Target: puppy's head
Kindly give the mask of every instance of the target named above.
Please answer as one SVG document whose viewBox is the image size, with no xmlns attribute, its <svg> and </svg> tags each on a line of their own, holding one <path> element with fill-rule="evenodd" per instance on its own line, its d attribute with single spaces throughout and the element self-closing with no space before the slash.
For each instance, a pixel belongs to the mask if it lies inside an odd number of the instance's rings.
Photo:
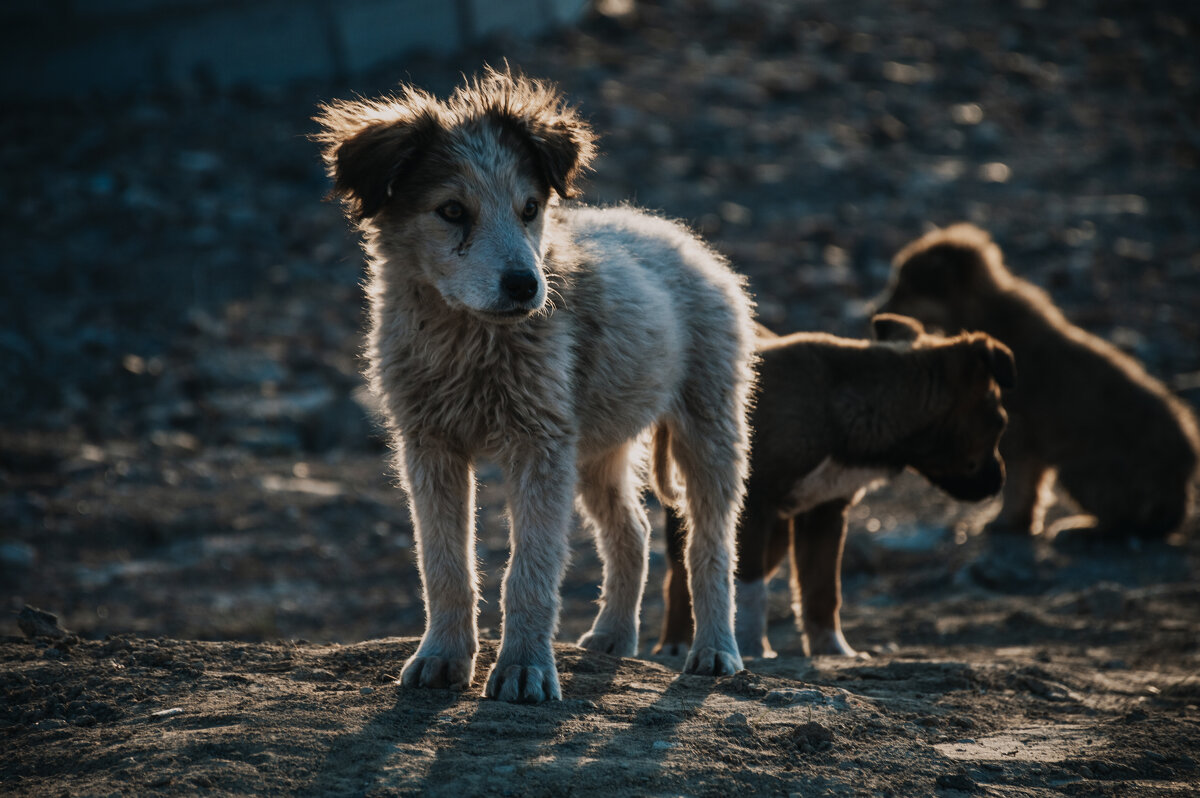
<svg viewBox="0 0 1200 798">
<path fill-rule="evenodd" d="M 906 246 L 894 259 L 891 281 L 885 297 L 877 306 L 878 312 L 900 314 L 919 319 L 926 326 L 951 334 L 973 326 L 973 308 L 990 293 L 1004 286 L 1012 278 L 1003 264 L 1000 250 L 983 229 L 964 223 L 931 232 Z"/>
<path fill-rule="evenodd" d="M 323 106 L 316 120 L 323 130 L 315 137 L 325 145 L 324 156 L 333 184 L 332 195 L 342 199 L 349 217 L 363 228 L 369 246 L 389 264 L 436 288 L 448 305 L 496 322 L 519 321 L 543 308 L 548 294 L 544 262 L 548 243 L 547 216 L 558 197 L 573 197 L 575 181 L 594 155 L 594 134 L 553 88 L 510 72 L 489 69 L 483 76 L 463 84 L 444 102 L 414 87 L 403 87 L 396 95 L 375 100 L 339 101 Z"/>
<path fill-rule="evenodd" d="M 924 334 L 914 341 L 914 347 L 923 351 L 935 404 L 939 410 L 933 423 L 916 434 L 912 442 L 912 467 L 934 484 L 955 498 L 966 501 L 977 501 L 994 495 L 1002 488 L 1005 476 L 1004 464 L 998 450 L 999 441 L 1007 423 L 1007 415 L 1001 403 L 1001 389 L 1016 387 L 1016 370 L 1012 353 L 1004 344 L 984 334 L 970 333 L 949 339 Z"/>
</svg>

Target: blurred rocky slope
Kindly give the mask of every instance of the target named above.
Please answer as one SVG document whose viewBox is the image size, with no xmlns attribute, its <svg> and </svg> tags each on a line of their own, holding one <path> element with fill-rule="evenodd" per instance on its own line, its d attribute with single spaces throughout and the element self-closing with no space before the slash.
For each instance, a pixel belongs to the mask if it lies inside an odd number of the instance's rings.
<svg viewBox="0 0 1200 798">
<path fill-rule="evenodd" d="M 586 196 L 597 203 L 630 200 L 691 222 L 751 276 L 764 320 L 782 329 L 821 328 L 860 335 L 868 299 L 883 287 L 891 253 L 926 226 L 970 218 L 993 231 L 1015 270 L 1049 288 L 1074 319 L 1132 351 L 1195 399 L 1200 381 L 1200 77 L 1193 49 L 1200 15 L 1190 4 L 1046 3 L 1035 0 L 977 8 L 926 2 L 750 2 L 723 13 L 696 2 L 639 2 L 626 18 L 595 17 L 580 28 L 534 42 L 500 41 L 451 61 L 410 59 L 353 85 L 305 84 L 281 91 L 217 91 L 192 82 L 126 100 L 67 101 L 11 107 L 0 122 L 0 227 L 6 264 L 0 275 L 2 419 L 21 428 L 78 426 L 103 436 L 181 429 L 207 440 L 231 437 L 227 424 L 273 428 L 235 437 L 309 448 L 361 445 L 361 428 L 339 422 L 323 432 L 307 428 L 315 409 L 340 404 L 357 382 L 360 258 L 335 206 L 318 201 L 327 185 L 307 133 L 318 100 L 385 89 L 403 77 L 443 92 L 464 72 L 505 57 L 531 74 L 557 80 L 603 135 L 603 152 Z"/>
</svg>

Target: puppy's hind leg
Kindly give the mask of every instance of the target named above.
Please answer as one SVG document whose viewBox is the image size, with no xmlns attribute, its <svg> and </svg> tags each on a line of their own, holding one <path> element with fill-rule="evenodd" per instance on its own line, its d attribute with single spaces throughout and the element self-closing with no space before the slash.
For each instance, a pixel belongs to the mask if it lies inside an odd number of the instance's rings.
<svg viewBox="0 0 1200 798">
<path fill-rule="evenodd" d="M 404 446 L 405 469 L 410 495 L 418 558 L 427 615 L 426 631 L 416 653 L 405 663 L 401 676 L 402 686 L 467 688 L 473 679 L 475 658 L 478 649 L 476 616 L 479 599 L 475 566 L 473 523 L 474 511 L 474 482 L 469 461 L 435 443 L 412 441 Z"/>
<path fill-rule="evenodd" d="M 593 528 L 599 552 L 604 565 L 604 578 L 600 602 L 601 608 L 590 631 L 580 638 L 578 645 L 589 650 L 621 656 L 634 656 L 637 652 L 640 607 L 648 568 L 650 525 L 641 501 L 631 459 L 632 446 L 627 443 L 585 463 L 580 474 L 580 490 L 583 508 Z"/>
<path fill-rule="evenodd" d="M 685 483 L 685 502 L 688 533 L 686 556 L 690 592 L 692 597 L 695 633 L 693 642 L 683 672 L 717 675 L 731 674 L 744 668 L 733 633 L 734 605 L 735 531 L 743 492 L 748 436 L 743 419 L 723 418 L 709 410 L 672 426 L 672 453 Z"/>
</svg>

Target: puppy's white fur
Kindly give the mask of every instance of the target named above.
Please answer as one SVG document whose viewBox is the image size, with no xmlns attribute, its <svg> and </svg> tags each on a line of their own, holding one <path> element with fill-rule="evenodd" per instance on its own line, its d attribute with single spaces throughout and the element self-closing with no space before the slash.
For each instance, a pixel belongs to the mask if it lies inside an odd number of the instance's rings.
<svg viewBox="0 0 1200 798">
<path fill-rule="evenodd" d="M 581 646 L 620 655 L 635 654 L 650 527 L 640 496 L 645 484 L 638 437 L 653 426 L 670 434 L 672 459 L 685 484 L 683 507 L 690 532 L 687 559 L 697 633 L 685 671 L 728 674 L 742 668 L 733 633 L 734 528 L 743 493 L 748 443 L 746 408 L 751 387 L 754 331 L 743 283 L 719 257 L 677 224 L 625 207 L 605 209 L 559 205 L 550 188 L 569 195 L 571 176 L 590 158 L 591 132 L 552 92 L 531 81 L 491 72 L 442 103 L 411 88 L 395 100 L 331 105 L 321 118 L 331 171 L 364 235 L 370 275 L 369 382 L 381 401 L 410 499 L 427 610 L 427 632 L 401 674 L 403 685 L 466 687 L 472 681 L 476 654 L 478 590 L 474 559 L 474 461 L 482 456 L 496 461 L 506 477 L 512 553 L 502 589 L 503 641 L 485 693 L 506 700 L 542 701 L 561 697 L 552 648 L 574 496 L 593 529 L 605 565 L 600 610 Z M 375 140 L 394 143 L 400 177 L 387 177 L 387 201 L 359 158 L 386 163 Z M 503 274 L 514 269 L 534 271 L 538 287 L 530 298 L 513 299 L 501 286 Z M 451 201 L 466 211 L 471 224 L 447 221 L 444 212 Z M 415 184 L 405 182 L 404 169 L 424 174 Z"/>
</svg>

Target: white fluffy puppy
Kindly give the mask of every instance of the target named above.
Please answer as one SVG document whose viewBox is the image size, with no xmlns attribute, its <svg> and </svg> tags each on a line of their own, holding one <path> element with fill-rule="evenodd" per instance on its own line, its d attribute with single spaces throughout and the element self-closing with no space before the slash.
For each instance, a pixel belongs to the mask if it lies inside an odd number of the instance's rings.
<svg viewBox="0 0 1200 798">
<path fill-rule="evenodd" d="M 410 86 L 391 97 L 330 103 L 317 119 L 334 188 L 364 236 L 370 278 L 369 382 L 384 411 L 410 501 L 427 613 L 424 639 L 401 673 L 403 685 L 462 688 L 472 683 L 476 655 L 478 590 L 474 551 L 474 461 L 487 457 L 501 466 L 507 486 L 511 555 L 502 590 L 503 640 L 485 694 L 505 700 L 537 702 L 561 697 L 552 648 L 574 498 L 593 527 L 605 567 L 600 610 L 581 647 L 623 656 L 636 654 L 650 527 L 641 499 L 645 472 L 639 436 L 651 426 L 669 437 L 671 458 L 684 483 L 680 504 L 689 531 L 687 557 L 696 633 L 685 671 L 724 675 L 742 668 L 732 629 L 734 533 L 747 467 L 747 401 L 752 387 L 754 328 L 742 280 L 711 250 L 678 225 L 626 207 L 603 209 L 558 204 L 593 155 L 593 132 L 551 87 L 490 69 L 442 101 Z"/>
</svg>

